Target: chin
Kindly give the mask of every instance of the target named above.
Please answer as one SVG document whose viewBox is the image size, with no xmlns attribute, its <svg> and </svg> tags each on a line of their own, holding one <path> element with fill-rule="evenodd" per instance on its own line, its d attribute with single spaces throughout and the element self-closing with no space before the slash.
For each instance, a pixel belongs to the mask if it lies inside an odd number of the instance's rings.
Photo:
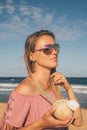
<svg viewBox="0 0 87 130">
<path fill-rule="evenodd" d="M 52 66 L 52 68 L 54 68 L 58 66 L 58 63 L 53 63 Z"/>
<path fill-rule="evenodd" d="M 51 65 L 51 69 L 55 68 L 59 65 L 53 65 L 52 67 Z"/>
</svg>

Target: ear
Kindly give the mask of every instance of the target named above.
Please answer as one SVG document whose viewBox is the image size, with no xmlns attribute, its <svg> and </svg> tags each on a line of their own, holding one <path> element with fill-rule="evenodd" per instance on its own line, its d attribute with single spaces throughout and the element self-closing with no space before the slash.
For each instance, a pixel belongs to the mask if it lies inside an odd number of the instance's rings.
<svg viewBox="0 0 87 130">
<path fill-rule="evenodd" d="M 35 56 L 33 52 L 30 52 L 30 59 L 31 61 L 35 61 Z"/>
</svg>

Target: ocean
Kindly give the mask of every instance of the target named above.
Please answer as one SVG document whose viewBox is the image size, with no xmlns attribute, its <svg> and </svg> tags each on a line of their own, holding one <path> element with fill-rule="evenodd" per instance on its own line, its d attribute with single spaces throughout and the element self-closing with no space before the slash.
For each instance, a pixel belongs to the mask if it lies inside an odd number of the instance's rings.
<svg viewBox="0 0 87 130">
<path fill-rule="evenodd" d="M 79 102 L 81 107 L 83 107 L 87 108 L 87 77 L 83 78 L 85 77 L 67 77 L 68 80 L 74 90 L 75 93 Z M 10 94 L 14 89 L 24 78 L 25 77 L 0 77 L 0 102 L 7 102 Z M 62 92 L 64 95 L 65 97 L 66 95 L 64 91 L 63 89 Z"/>
</svg>

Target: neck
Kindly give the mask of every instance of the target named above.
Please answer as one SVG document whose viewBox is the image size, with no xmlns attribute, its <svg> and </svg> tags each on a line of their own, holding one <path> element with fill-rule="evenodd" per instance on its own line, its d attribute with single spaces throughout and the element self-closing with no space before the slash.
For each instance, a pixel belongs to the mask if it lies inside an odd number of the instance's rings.
<svg viewBox="0 0 87 130">
<path fill-rule="evenodd" d="M 39 71 L 31 74 L 30 77 L 36 84 L 37 85 L 38 85 L 45 90 L 49 88 L 50 84 L 50 71 L 40 71 L 39 69 Z"/>
</svg>

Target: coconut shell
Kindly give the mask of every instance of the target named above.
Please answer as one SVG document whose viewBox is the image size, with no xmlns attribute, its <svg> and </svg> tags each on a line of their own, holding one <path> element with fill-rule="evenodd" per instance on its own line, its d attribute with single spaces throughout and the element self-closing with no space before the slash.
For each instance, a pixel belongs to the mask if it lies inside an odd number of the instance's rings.
<svg viewBox="0 0 87 130">
<path fill-rule="evenodd" d="M 54 115 L 57 119 L 61 120 L 65 120 L 69 117 L 72 116 L 73 112 L 72 111 L 68 106 L 68 100 L 64 99 L 62 100 L 58 100 L 52 105 L 56 106 L 56 112 L 55 110 Z"/>
</svg>

